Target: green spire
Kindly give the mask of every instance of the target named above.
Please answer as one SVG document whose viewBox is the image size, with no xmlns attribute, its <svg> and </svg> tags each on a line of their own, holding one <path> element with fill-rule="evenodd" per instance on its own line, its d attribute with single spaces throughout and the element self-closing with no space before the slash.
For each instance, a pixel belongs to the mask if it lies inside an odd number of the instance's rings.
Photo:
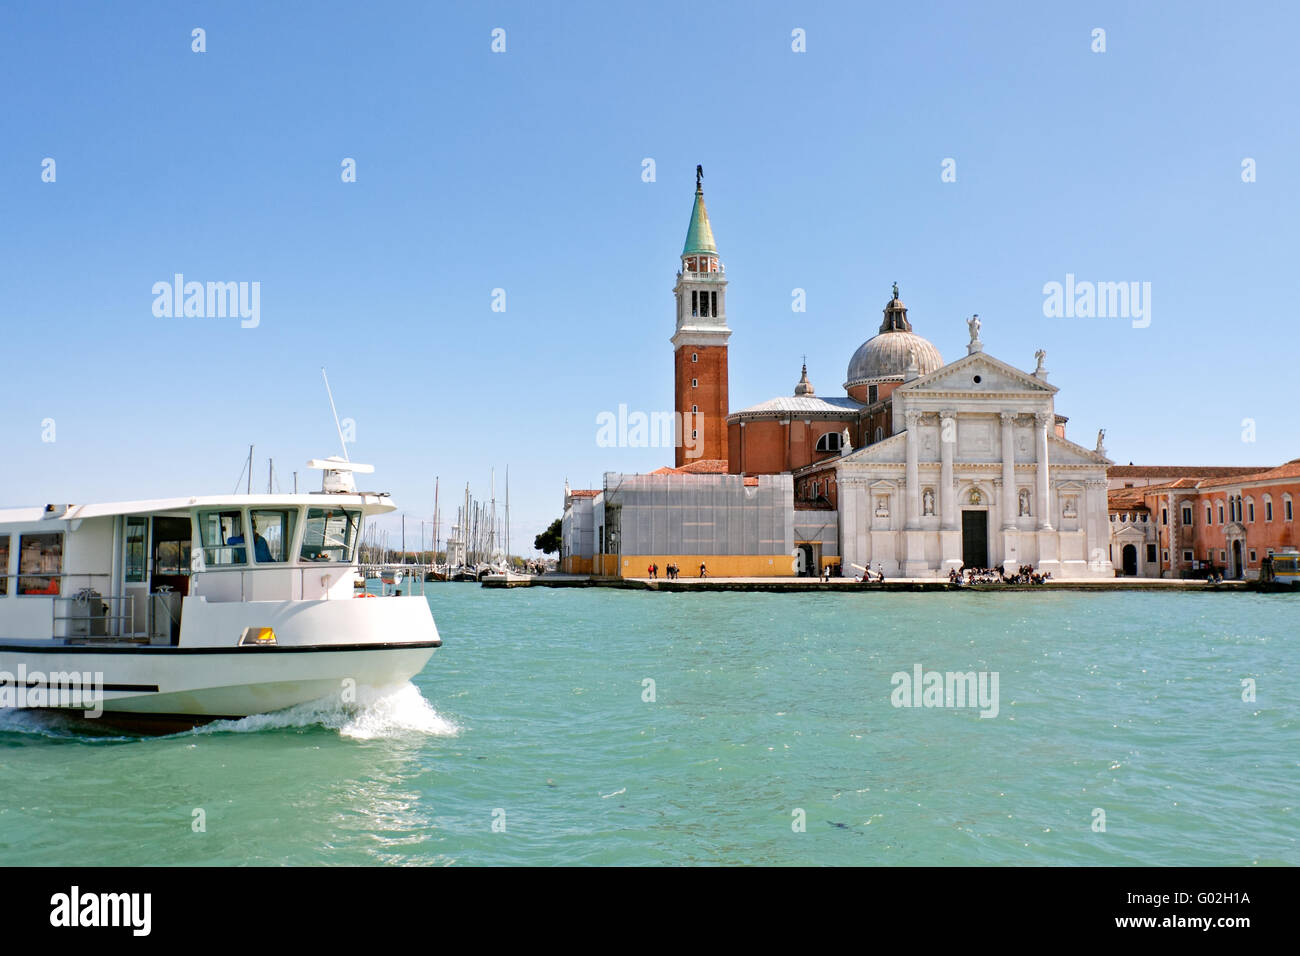
<svg viewBox="0 0 1300 956">
<path fill-rule="evenodd" d="M 683 256 L 699 254 L 718 255 L 702 193 L 702 171 L 697 165 L 697 187 L 688 232 L 682 254 Z"/>
</svg>

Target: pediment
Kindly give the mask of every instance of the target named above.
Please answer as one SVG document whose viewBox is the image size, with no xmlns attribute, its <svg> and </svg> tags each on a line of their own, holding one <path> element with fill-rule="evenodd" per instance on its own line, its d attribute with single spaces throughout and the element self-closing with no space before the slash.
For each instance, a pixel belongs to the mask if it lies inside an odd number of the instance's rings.
<svg viewBox="0 0 1300 956">
<path fill-rule="evenodd" d="M 897 463 L 905 460 L 906 452 L 906 432 L 902 431 L 875 443 L 861 447 L 838 459 L 837 464 L 867 465 L 878 462 L 887 463 Z"/>
<path fill-rule="evenodd" d="M 1049 434 L 1049 447 L 1048 451 L 1049 461 L 1052 465 L 1113 464 L 1104 455 L 1064 439 L 1060 438 L 1054 434 Z"/>
<path fill-rule="evenodd" d="M 913 381 L 900 386 L 898 391 L 920 394 L 960 392 L 964 394 L 984 392 L 991 393 L 1012 393 L 1019 392 L 1041 396 L 1055 394 L 1057 388 L 982 352 L 976 352 L 963 357 Z M 980 382 L 973 381 L 975 376 L 980 376 Z"/>
<path fill-rule="evenodd" d="M 1147 535 L 1145 531 L 1141 528 L 1132 524 L 1126 523 L 1117 527 L 1113 526 L 1112 537 L 1117 539 L 1126 538 L 1132 538 L 1138 541 L 1144 541 Z"/>
</svg>

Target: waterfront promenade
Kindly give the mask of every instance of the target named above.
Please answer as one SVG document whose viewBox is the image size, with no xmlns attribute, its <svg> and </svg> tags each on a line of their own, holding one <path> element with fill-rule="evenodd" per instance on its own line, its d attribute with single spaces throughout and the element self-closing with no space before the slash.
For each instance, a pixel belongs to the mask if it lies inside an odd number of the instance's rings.
<svg viewBox="0 0 1300 956">
<path fill-rule="evenodd" d="M 911 591 L 1034 591 L 1057 590 L 1106 592 L 1122 591 L 1209 592 L 1243 592 L 1252 590 L 1251 582 L 1235 580 L 1212 584 L 1202 580 L 1127 577 L 1111 579 L 1052 580 L 1039 584 L 995 584 L 953 585 L 946 580 L 895 578 L 880 582 L 863 583 L 851 578 L 833 578 L 828 581 L 804 577 L 722 577 L 665 579 L 601 577 L 597 576 L 550 573 L 539 576 L 514 576 L 508 581 L 498 576 L 490 576 L 482 585 L 489 588 L 544 587 L 600 587 L 620 589 L 682 592 L 693 591 L 805 592 L 812 591 Z"/>
</svg>

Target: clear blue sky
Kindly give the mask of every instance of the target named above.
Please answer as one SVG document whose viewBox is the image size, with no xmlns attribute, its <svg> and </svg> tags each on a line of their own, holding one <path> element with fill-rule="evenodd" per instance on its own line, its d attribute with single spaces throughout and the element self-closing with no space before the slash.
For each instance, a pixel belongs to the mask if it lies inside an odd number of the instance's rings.
<svg viewBox="0 0 1300 956">
<path fill-rule="evenodd" d="M 732 409 L 793 391 L 803 353 L 819 394 L 840 394 L 849 355 L 876 330 L 891 281 L 898 280 L 915 328 L 952 360 L 964 352 L 965 317 L 978 311 L 988 352 L 1027 369 L 1042 346 L 1072 438 L 1089 446 L 1102 426 L 1114 461 L 1271 465 L 1296 456 L 1298 168 L 1296 8 L 1290 5 L 1157 4 L 561 3 L 266 4 L 260 3 L 7 4 L 0 13 L 0 373 L 3 383 L 1 506 L 233 491 L 249 443 L 283 475 L 339 450 L 318 370 L 327 365 L 341 414 L 357 422 L 353 459 L 375 464 L 374 486 L 391 491 L 411 522 L 431 513 L 434 481 L 486 495 L 489 467 L 510 468 L 516 551 L 560 512 L 563 481 L 594 487 L 605 470 L 646 471 L 671 461 L 671 449 L 597 448 L 596 414 L 607 409 L 672 409 L 673 281 L 700 162 L 712 224 L 728 272 Z M 1151 282 L 1152 325 L 1140 330 L 1125 319 L 1044 318 L 1042 285 L 1070 273 L 1082 280 Z M 191 280 L 261 282 L 261 321 L 154 317 L 152 286 L 179 271 Z M 793 288 L 807 289 L 807 313 L 790 310 Z M 344 157 L 357 160 L 357 183 L 340 180 Z M 191 52 L 192 28 L 206 29 L 206 53 Z M 1256 160 L 1258 182 L 1241 182 L 1243 158 Z M 957 182 L 940 182 L 941 162 L 956 160 Z M 491 52 L 492 29 L 506 30 L 506 53 Z M 791 52 L 793 29 L 806 30 L 807 53 Z M 492 312 L 492 289 L 506 289 L 506 312 Z M 1106 53 L 1091 52 L 1095 27 L 1106 29 Z M 1242 442 L 1242 419 L 1255 419 L 1258 440 Z M 656 160 L 657 182 L 641 181 L 645 157 Z M 56 182 L 41 182 L 44 158 L 56 160 Z M 45 418 L 55 419 L 56 441 L 41 442 Z"/>
</svg>

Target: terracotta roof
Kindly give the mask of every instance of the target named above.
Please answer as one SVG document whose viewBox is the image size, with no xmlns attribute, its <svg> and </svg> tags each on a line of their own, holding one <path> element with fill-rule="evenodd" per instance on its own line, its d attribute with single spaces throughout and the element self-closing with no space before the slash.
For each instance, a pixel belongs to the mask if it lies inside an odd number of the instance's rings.
<svg viewBox="0 0 1300 956">
<path fill-rule="evenodd" d="M 1125 488 L 1111 490 L 1108 494 L 1108 506 L 1110 511 L 1149 511 L 1144 501 L 1144 495 L 1147 489 Z"/>
<path fill-rule="evenodd" d="M 1167 490 L 1177 490 L 1196 489 L 1204 479 L 1192 477 L 1183 477 L 1173 481 L 1158 485 L 1147 486 L 1139 489 L 1122 489 L 1152 493 Z"/>
<path fill-rule="evenodd" d="M 1220 478 L 1204 481 L 1200 487 L 1213 487 L 1246 482 L 1281 480 L 1296 478 L 1300 478 L 1300 459 L 1294 459 L 1284 464 L 1274 468 L 1237 476 L 1233 478 Z"/>
<path fill-rule="evenodd" d="M 569 493 L 570 497 L 579 498 L 593 498 L 601 492 L 596 489 L 571 489 Z"/>
<path fill-rule="evenodd" d="M 759 480 L 757 476 L 746 476 L 744 479 L 744 486 L 758 486 Z"/>
<path fill-rule="evenodd" d="M 729 473 L 728 461 L 724 459 L 700 459 L 678 468 L 664 466 L 649 473 L 653 475 L 684 474 L 725 474 Z"/>
<path fill-rule="evenodd" d="M 1116 478 L 1137 477 L 1155 477 L 1178 478 L 1191 476 L 1204 478 L 1234 476 L 1265 470 L 1257 467 L 1229 466 L 1141 466 L 1131 465 L 1113 465 L 1107 469 L 1108 477 Z"/>
</svg>

